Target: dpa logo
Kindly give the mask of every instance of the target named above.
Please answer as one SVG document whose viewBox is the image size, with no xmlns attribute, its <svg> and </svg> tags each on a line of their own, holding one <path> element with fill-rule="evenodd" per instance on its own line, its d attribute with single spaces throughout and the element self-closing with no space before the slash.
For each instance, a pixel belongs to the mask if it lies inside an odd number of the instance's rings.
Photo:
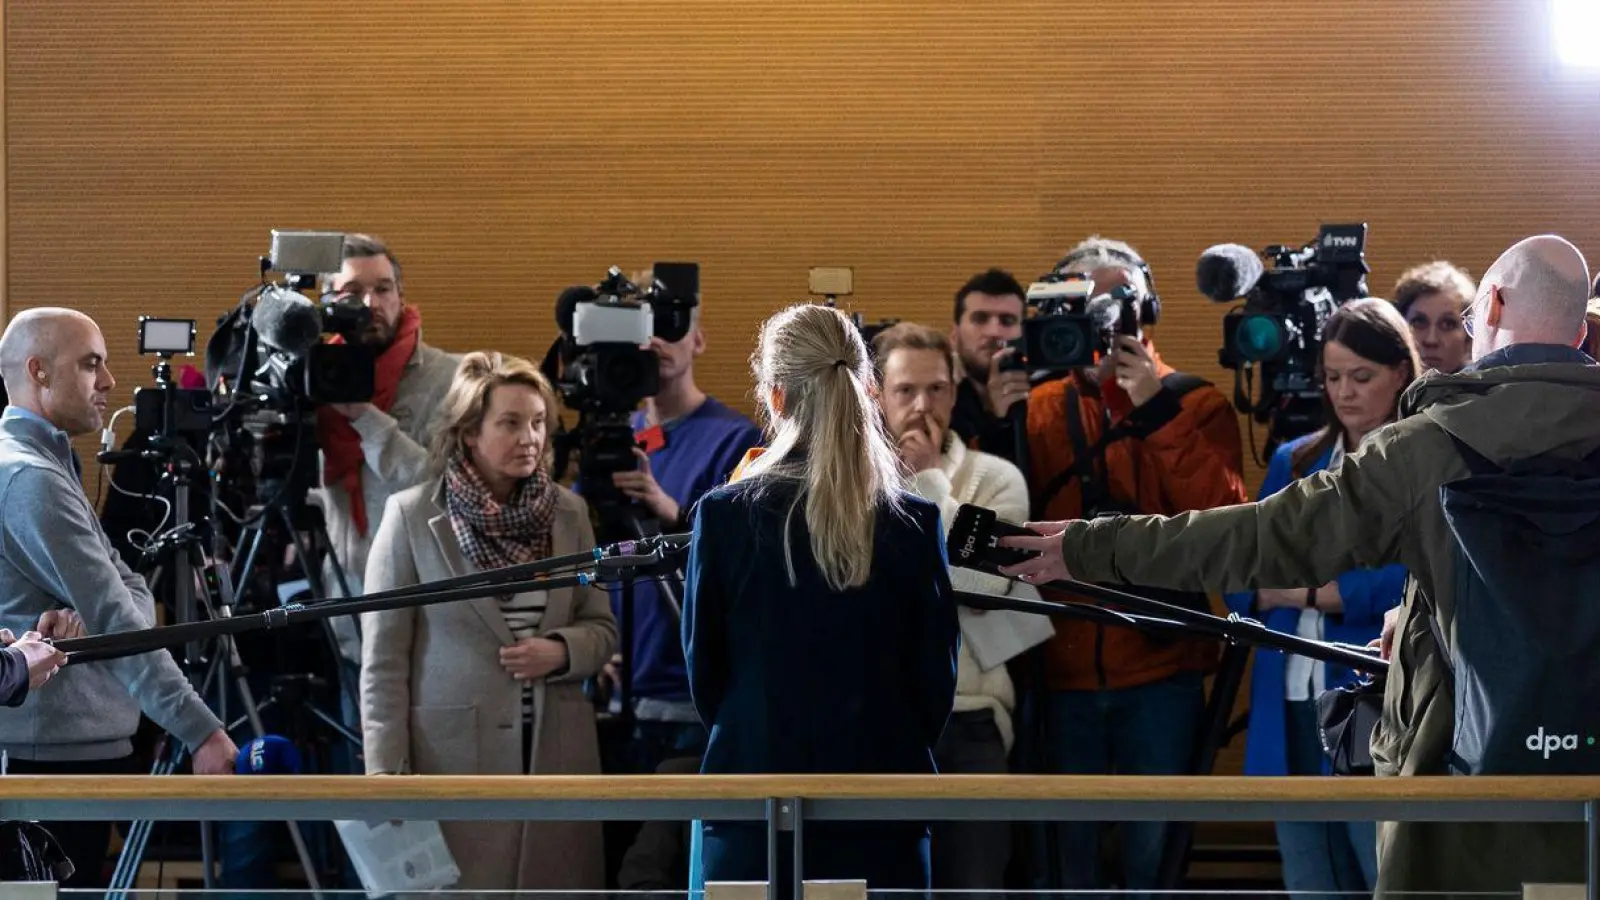
<svg viewBox="0 0 1600 900">
<path fill-rule="evenodd" d="M 1579 746 L 1579 736 L 1575 734 L 1560 735 L 1554 734 L 1546 734 L 1542 725 L 1537 732 L 1528 736 L 1525 743 L 1526 748 L 1533 752 L 1542 753 L 1544 759 L 1548 760 L 1554 752 L 1576 750 Z M 1596 741 L 1592 737 L 1587 739 L 1587 744 L 1593 745 Z"/>
<path fill-rule="evenodd" d="M 977 548 L 977 536 L 974 534 L 969 534 L 962 546 L 961 551 L 961 556 L 964 560 L 973 558 L 976 554 Z"/>
</svg>

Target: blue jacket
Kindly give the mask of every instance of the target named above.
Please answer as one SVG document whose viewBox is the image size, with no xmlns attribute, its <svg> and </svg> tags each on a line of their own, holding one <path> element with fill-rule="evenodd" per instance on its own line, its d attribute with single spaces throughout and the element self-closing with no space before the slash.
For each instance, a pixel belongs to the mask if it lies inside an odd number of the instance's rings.
<svg viewBox="0 0 1600 900">
<path fill-rule="evenodd" d="M 1278 776 L 1287 774 L 1285 703 L 1286 660 L 1283 652 L 1259 647 L 1254 654 L 1244 772 L 1248 775 Z M 1363 645 L 1380 636 L 1384 614 L 1401 602 L 1408 572 L 1404 566 L 1392 565 L 1378 569 L 1355 569 L 1336 578 L 1345 612 L 1323 618 L 1324 640 Z M 1273 495 L 1293 482 L 1290 459 L 1294 451 L 1315 437 L 1310 435 L 1280 446 L 1271 459 L 1258 499 Z M 1276 608 L 1266 612 L 1263 621 L 1273 631 L 1295 634 L 1300 614 L 1296 609 Z M 1241 615 L 1260 617 L 1254 607 L 1254 591 L 1225 594 L 1228 608 Z M 1330 689 L 1353 682 L 1357 675 L 1347 667 L 1324 663 L 1325 686 Z M 1309 467 L 1306 475 L 1326 469 L 1332 458 L 1331 448 Z M 1324 772 L 1331 770 L 1325 758 Z"/>
<path fill-rule="evenodd" d="M 686 575 L 682 638 L 693 702 L 710 735 L 702 769 L 706 773 L 846 773 L 933 774 L 933 751 L 954 705 L 960 632 L 937 505 L 907 494 L 903 513 L 878 515 L 870 579 L 862 586 L 837 593 L 827 587 L 811 554 L 803 503 L 796 508 L 787 533 L 797 584 L 791 587 L 785 566 L 785 520 L 798 488 L 758 477 L 713 490 L 697 505 Z M 830 823 L 807 827 L 807 878 L 863 877 L 879 887 L 927 888 L 926 823 Z M 764 826 L 709 822 L 704 833 L 704 876 L 707 881 L 764 878 L 767 846 Z"/>
</svg>

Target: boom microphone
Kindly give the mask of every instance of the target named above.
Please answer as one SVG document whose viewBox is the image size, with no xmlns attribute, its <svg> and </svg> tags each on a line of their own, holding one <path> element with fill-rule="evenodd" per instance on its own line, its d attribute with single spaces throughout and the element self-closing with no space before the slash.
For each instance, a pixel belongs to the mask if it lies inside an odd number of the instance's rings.
<svg viewBox="0 0 1600 900">
<path fill-rule="evenodd" d="M 1258 255 L 1249 248 L 1236 244 L 1224 244 L 1211 247 L 1200 256 L 1197 266 L 1197 283 L 1199 291 L 1212 300 L 1219 303 L 1230 303 L 1250 292 L 1265 272 L 1265 268 Z"/>
<path fill-rule="evenodd" d="M 262 291 L 256 302 L 250 323 L 263 342 L 280 351 L 297 356 L 309 350 L 319 342 L 322 331 L 321 317 L 316 307 L 305 297 L 297 292 L 273 285 Z"/>
</svg>

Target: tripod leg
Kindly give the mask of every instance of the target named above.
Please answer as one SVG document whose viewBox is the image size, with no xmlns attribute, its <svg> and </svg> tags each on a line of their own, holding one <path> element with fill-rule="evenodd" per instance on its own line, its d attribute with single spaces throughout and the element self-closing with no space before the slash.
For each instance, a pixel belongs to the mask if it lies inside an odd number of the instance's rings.
<svg viewBox="0 0 1600 900">
<path fill-rule="evenodd" d="M 337 734 L 353 746 L 359 752 L 363 747 L 363 738 L 351 730 L 341 722 L 336 720 L 322 710 L 308 703 L 305 708 L 316 718 L 321 721 Z"/>
<path fill-rule="evenodd" d="M 1225 645 L 1222 660 L 1214 677 L 1201 730 L 1197 740 L 1192 772 L 1197 775 L 1211 775 L 1219 749 L 1226 743 L 1231 718 L 1251 653 L 1251 646 L 1229 642 Z M 1188 868 L 1194 829 L 1194 822 L 1174 822 L 1168 824 L 1158 883 L 1163 888 L 1176 891 L 1184 879 Z"/>
<path fill-rule="evenodd" d="M 250 576 L 261 545 L 264 541 L 264 530 L 259 525 L 246 539 L 249 544 L 243 557 L 243 563 L 232 579 L 231 592 L 233 596 L 240 596 Z"/>
<path fill-rule="evenodd" d="M 311 527 L 304 538 L 296 528 L 291 511 L 281 508 L 280 513 L 284 525 L 292 540 L 314 597 L 318 600 L 329 600 L 322 569 L 324 556 L 333 572 L 343 598 L 352 597 L 344 571 L 332 549 L 331 539 L 320 521 Z M 352 709 L 358 710 L 360 705 L 357 686 L 348 678 L 344 658 L 340 651 L 339 641 L 331 620 L 324 620 L 321 626 L 333 660 L 339 690 Z"/>
<path fill-rule="evenodd" d="M 248 673 L 232 636 L 224 635 L 216 639 L 217 664 L 232 673 L 234 687 L 244 708 L 253 736 L 259 739 L 265 737 L 265 729 L 260 714 L 261 705 L 257 704 L 248 680 Z M 202 575 L 198 586 L 208 613 L 214 619 L 231 618 L 233 596 L 221 580 L 222 575 L 199 547 L 191 547 L 194 573 L 215 572 L 217 596 L 213 596 Z M 313 895 L 321 900 L 322 896 L 319 878 L 297 822 L 287 821 L 286 825 Z M 207 877 L 211 875 L 211 829 L 202 824 L 202 855 L 207 861 Z M 226 708 L 226 675 L 219 691 L 219 708 Z"/>
<path fill-rule="evenodd" d="M 154 823 L 150 820 L 139 820 L 131 823 L 127 837 L 112 876 L 107 895 L 108 900 L 126 900 L 126 893 L 134 888 Z M 170 775 L 177 768 L 186 751 L 182 744 L 172 737 L 166 736 L 151 774 L 155 776 Z"/>
<path fill-rule="evenodd" d="M 232 637 L 224 635 L 218 638 L 219 654 L 234 671 L 234 684 L 243 705 L 253 733 L 256 738 L 263 738 L 265 734 L 264 726 L 241 658 Z M 285 821 L 289 834 L 313 896 L 320 900 L 323 895 L 317 871 L 301 832 L 298 821 Z M 229 614 L 227 607 L 222 607 L 219 613 L 225 617 Z"/>
</svg>

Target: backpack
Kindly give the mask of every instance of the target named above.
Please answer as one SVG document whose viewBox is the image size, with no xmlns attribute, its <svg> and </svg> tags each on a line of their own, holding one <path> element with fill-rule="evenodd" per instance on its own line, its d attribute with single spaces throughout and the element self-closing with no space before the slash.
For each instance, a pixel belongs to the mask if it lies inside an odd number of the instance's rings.
<svg viewBox="0 0 1600 900">
<path fill-rule="evenodd" d="M 1525 775 L 1600 774 L 1600 649 L 1600 604 L 1593 603 L 1600 583 L 1600 452 L 1583 461 L 1537 457 L 1498 466 L 1452 436 L 1472 474 L 1440 486 L 1441 507 L 1452 536 L 1455 571 L 1453 641 L 1446 641 L 1432 607 L 1423 610 L 1454 680 L 1454 739 L 1447 763 L 1454 774 Z"/>
</svg>

